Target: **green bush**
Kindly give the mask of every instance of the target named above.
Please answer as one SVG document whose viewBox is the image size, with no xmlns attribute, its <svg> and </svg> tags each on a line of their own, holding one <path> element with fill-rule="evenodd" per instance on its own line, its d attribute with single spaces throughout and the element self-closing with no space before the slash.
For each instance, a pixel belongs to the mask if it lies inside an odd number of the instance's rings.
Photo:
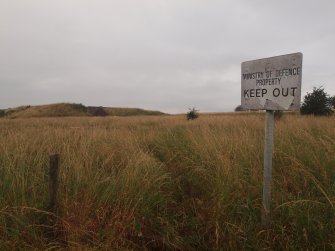
<svg viewBox="0 0 335 251">
<path fill-rule="evenodd" d="M 200 111 L 198 110 L 197 110 L 194 108 L 190 109 L 192 108 L 189 108 L 189 112 L 186 114 L 187 120 L 193 120 L 198 118 L 199 116 L 198 112 Z"/>
<path fill-rule="evenodd" d="M 301 114 L 306 115 L 316 115 L 318 116 L 329 115 L 333 113 L 332 106 L 332 99 L 324 90 L 324 88 L 320 87 L 318 88 L 314 87 L 312 93 L 307 93 L 304 98 L 304 101 L 302 105 L 300 110 Z"/>
</svg>

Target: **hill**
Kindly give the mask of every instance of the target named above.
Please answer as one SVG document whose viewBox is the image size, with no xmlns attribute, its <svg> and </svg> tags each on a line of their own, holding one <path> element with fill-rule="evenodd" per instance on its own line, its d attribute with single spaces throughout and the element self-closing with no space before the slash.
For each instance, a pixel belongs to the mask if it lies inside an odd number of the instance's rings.
<svg viewBox="0 0 335 251">
<path fill-rule="evenodd" d="M 14 108 L 4 109 L 6 110 L 0 110 L 0 117 L 13 118 L 21 118 L 44 117 L 55 117 L 78 116 L 128 116 L 151 115 L 164 115 L 164 113 L 157 111 L 153 111 L 136 108 L 121 108 L 105 107 L 85 106 L 81 104 L 69 103 L 60 103 L 56 104 L 52 104 L 33 106 L 22 106 Z"/>
<path fill-rule="evenodd" d="M 166 114 L 159 111 L 146 110 L 138 108 L 120 108 L 104 107 L 104 110 L 109 114 L 107 115 L 116 116 L 129 116 L 146 115 L 166 115 Z"/>
</svg>

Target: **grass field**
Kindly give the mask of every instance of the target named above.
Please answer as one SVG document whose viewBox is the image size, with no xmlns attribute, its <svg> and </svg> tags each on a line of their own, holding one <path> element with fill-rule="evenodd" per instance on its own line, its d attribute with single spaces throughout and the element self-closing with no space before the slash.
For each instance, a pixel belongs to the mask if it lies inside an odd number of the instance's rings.
<svg viewBox="0 0 335 251">
<path fill-rule="evenodd" d="M 264 113 L 250 115 L 204 115 L 194 121 L 188 121 L 182 116 L 79 118 L 0 119 L 0 250 L 42 250 L 46 249 L 95 250 L 331 250 L 335 248 L 335 117 L 318 118 L 295 115 L 285 116 L 275 124 L 275 140 L 273 165 L 272 224 L 267 228 L 260 226 L 263 168 Z M 58 208 L 56 216 L 47 212 L 49 154 L 59 153 L 61 158 Z"/>
</svg>

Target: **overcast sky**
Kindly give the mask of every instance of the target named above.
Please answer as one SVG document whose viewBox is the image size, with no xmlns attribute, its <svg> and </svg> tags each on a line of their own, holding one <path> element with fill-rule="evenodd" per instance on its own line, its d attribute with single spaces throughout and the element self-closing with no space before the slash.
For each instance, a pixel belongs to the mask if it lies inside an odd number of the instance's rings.
<svg viewBox="0 0 335 251">
<path fill-rule="evenodd" d="M 240 104 L 241 80 L 241 62 L 261 58 L 298 52 L 303 52 L 302 96 L 314 86 L 323 86 L 328 94 L 335 95 L 335 0 L 282 0 L 278 1 L 262 0 L 64 0 L 0 0 L 0 108 L 62 102 L 81 103 L 88 105 L 123 107 L 138 107 L 172 113 L 186 112 L 191 106 L 209 112 L 232 111 Z"/>
</svg>

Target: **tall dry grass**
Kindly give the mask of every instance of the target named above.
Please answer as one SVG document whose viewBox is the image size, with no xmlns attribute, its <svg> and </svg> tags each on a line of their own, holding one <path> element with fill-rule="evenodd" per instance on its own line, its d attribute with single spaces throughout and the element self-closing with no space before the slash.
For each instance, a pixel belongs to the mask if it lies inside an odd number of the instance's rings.
<svg viewBox="0 0 335 251">
<path fill-rule="evenodd" d="M 0 249 L 34 249 L 183 250 L 324 250 L 335 249 L 335 122 L 334 117 L 326 118 L 287 116 L 276 122 L 273 170 L 272 225 L 268 228 L 263 228 L 260 223 L 263 168 L 264 114 L 250 115 L 202 116 L 196 121 L 187 121 L 183 116 L 111 118 L 75 118 L 0 120 Z M 48 178 L 48 156 L 53 153 L 60 153 L 61 163 L 58 214 L 54 216 L 47 212 Z M 50 217 L 54 219 L 54 225 L 47 224 Z"/>
</svg>

